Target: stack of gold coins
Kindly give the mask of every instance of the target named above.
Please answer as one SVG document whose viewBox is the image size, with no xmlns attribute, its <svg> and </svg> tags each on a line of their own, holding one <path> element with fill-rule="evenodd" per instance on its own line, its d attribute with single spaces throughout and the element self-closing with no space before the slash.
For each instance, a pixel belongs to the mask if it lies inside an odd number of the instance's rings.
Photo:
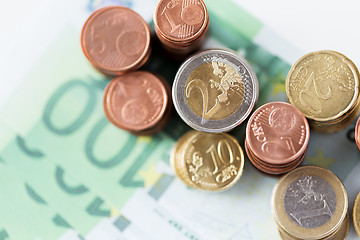
<svg viewBox="0 0 360 240">
<path fill-rule="evenodd" d="M 173 148 L 170 155 L 170 162 L 177 175 L 184 183 L 190 187 L 208 191 L 219 191 L 227 189 L 234 185 L 239 179 L 243 172 L 244 160 L 244 154 L 239 144 L 235 138 L 225 133 L 218 134 L 214 134 L 195 131 L 189 131 L 179 139 Z"/>
<path fill-rule="evenodd" d="M 286 93 L 289 102 L 300 110 L 308 119 L 311 127 L 321 132 L 332 132 L 341 130 L 355 120 L 360 108 L 359 93 L 360 87 L 358 70 L 354 63 L 345 56 L 337 52 L 328 50 L 324 50 L 307 54 L 299 59 L 292 67 L 288 74 L 286 81 Z"/>
<path fill-rule="evenodd" d="M 249 159 L 255 167 L 264 172 L 271 174 L 282 174 L 291 171 L 301 163 L 305 155 L 307 149 L 310 133 L 308 122 L 302 113 L 296 108 L 288 103 L 280 102 L 270 102 L 258 108 L 252 115 L 247 123 L 245 145 L 245 149 Z"/>
<path fill-rule="evenodd" d="M 103 103 L 104 112 L 109 121 L 119 128 L 129 131 L 136 135 L 151 135 L 159 131 L 164 127 L 171 115 L 171 107 L 170 86 L 165 80 L 158 76 L 146 71 L 138 71 L 115 78 L 109 83 L 104 92 Z"/>
<path fill-rule="evenodd" d="M 145 22 L 141 16 L 132 10 L 124 7 L 116 6 L 102 8 L 94 12 L 87 20 L 83 27 L 81 37 L 81 43 L 83 51 L 86 57 L 95 68 L 106 75 L 122 75 L 140 68 L 149 58 L 151 51 L 150 43 L 151 37 L 149 25 Z"/>
<path fill-rule="evenodd" d="M 360 237 L 360 193 L 359 193 L 356 198 L 354 203 L 353 210 L 353 222 L 355 230 L 359 237 Z"/>
<path fill-rule="evenodd" d="M 318 240 L 322 239 L 342 240 L 346 238 L 349 230 L 348 200 L 347 193 L 342 183 L 335 174 L 329 170 L 315 166 L 304 166 L 296 169 L 282 177 L 278 182 L 273 191 L 272 200 L 272 207 L 273 215 L 278 226 L 281 238 L 288 240 L 303 240 L 307 239 Z"/>
<path fill-rule="evenodd" d="M 356 124 L 355 131 L 355 140 L 357 145 L 360 151 L 360 116 Z"/>
<path fill-rule="evenodd" d="M 154 15 L 154 22 L 156 34 L 166 50 L 177 55 L 186 55 L 200 47 L 203 37 L 207 30 L 209 25 L 209 17 L 206 6 L 202 0 L 160 0 L 156 8 Z"/>
</svg>

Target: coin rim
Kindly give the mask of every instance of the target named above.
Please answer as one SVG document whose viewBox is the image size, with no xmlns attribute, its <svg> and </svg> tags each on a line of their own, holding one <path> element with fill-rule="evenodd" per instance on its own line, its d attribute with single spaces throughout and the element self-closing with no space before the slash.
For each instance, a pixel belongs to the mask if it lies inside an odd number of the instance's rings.
<svg viewBox="0 0 360 240">
<path fill-rule="evenodd" d="M 348 198 L 346 190 L 340 179 L 330 170 L 318 166 L 309 165 L 305 166 L 299 167 L 280 178 L 273 190 L 271 202 L 272 206 L 272 212 L 275 219 L 279 226 L 284 229 L 292 235 L 299 238 L 304 239 L 312 238 L 319 239 L 326 237 L 338 229 L 340 224 L 343 222 L 346 216 L 348 207 Z M 284 196 L 290 184 L 301 176 L 317 176 L 327 181 L 333 188 L 337 198 L 337 203 L 335 211 L 332 218 L 327 222 L 321 226 L 314 228 L 304 228 L 294 223 L 288 216 L 284 207 Z"/>
<path fill-rule="evenodd" d="M 80 39 L 81 41 L 81 47 L 85 56 L 92 65 L 99 70 L 111 75 L 121 75 L 129 71 L 138 69 L 144 64 L 146 59 L 149 57 L 149 53 L 151 50 L 150 44 L 151 40 L 151 31 L 150 27 L 146 21 L 136 12 L 126 7 L 118 6 L 108 6 L 99 9 L 95 11 L 88 17 L 83 26 Z M 85 33 L 87 29 L 95 17 L 102 13 L 112 9 L 124 10 L 130 12 L 131 12 L 137 16 L 142 23 L 145 28 L 146 36 L 146 41 L 144 50 L 140 56 L 136 61 L 129 65 L 123 68 L 112 68 L 105 66 L 101 63 L 95 60 L 92 56 L 87 49 L 87 44 L 85 38 Z"/>
<path fill-rule="evenodd" d="M 357 217 L 360 213 L 360 194 L 359 192 L 354 202 L 353 209 L 353 215 L 352 213 L 353 220 L 353 224 L 356 232 L 359 237 L 360 237 L 360 223 L 357 223 L 356 225 L 356 221 Z M 360 219 L 360 216 L 359 217 Z"/>
<path fill-rule="evenodd" d="M 296 107 L 296 106 L 292 97 L 291 96 L 289 87 L 291 77 L 299 63 L 306 59 L 307 58 L 313 55 L 321 54 L 325 54 L 334 55 L 340 58 L 351 70 L 354 76 L 355 85 L 354 88 L 354 94 L 351 101 L 345 109 L 341 111 L 337 114 L 333 116 L 325 118 L 323 118 L 312 116 L 303 112 L 303 113 L 307 119 L 308 118 L 316 121 L 323 122 L 330 121 L 338 118 L 345 114 L 353 107 L 357 100 L 358 100 L 360 91 L 359 72 L 355 64 L 348 58 L 344 55 L 338 52 L 331 50 L 321 50 L 319 51 L 311 52 L 303 56 L 296 61 L 292 66 L 288 73 L 285 84 L 286 88 L 286 93 L 288 101 L 294 106 Z"/>
<path fill-rule="evenodd" d="M 201 131 L 212 133 L 217 133 L 226 132 L 231 130 L 242 123 L 250 114 L 254 108 L 257 102 L 259 94 L 259 89 L 258 80 L 256 75 L 250 64 L 243 58 L 237 55 L 233 52 L 228 50 L 218 49 L 212 49 L 200 52 L 187 59 L 180 67 L 176 74 L 172 89 L 172 97 L 174 104 L 175 108 L 179 115 L 183 120 L 187 124 L 194 129 Z M 189 75 L 192 73 L 186 74 L 184 73 L 187 67 L 194 61 L 200 57 L 215 54 L 219 54 L 223 55 L 226 61 L 230 62 L 236 66 L 240 63 L 249 73 L 249 80 L 253 87 L 251 103 L 249 104 L 249 108 L 243 113 L 241 110 L 242 103 L 238 109 L 232 114 L 226 118 L 219 120 L 207 120 L 207 127 L 200 126 L 199 123 L 197 123 L 188 116 L 189 114 L 194 115 L 191 117 L 198 119 L 199 121 L 203 118 L 194 113 L 186 102 L 184 105 L 179 103 L 179 101 L 182 97 L 177 95 L 186 94 L 182 91 L 181 87 L 186 85 L 187 79 L 180 77 L 184 74 Z M 225 57 L 225 56 L 230 57 L 232 61 Z M 227 122 L 231 119 L 231 123 Z"/>
</svg>

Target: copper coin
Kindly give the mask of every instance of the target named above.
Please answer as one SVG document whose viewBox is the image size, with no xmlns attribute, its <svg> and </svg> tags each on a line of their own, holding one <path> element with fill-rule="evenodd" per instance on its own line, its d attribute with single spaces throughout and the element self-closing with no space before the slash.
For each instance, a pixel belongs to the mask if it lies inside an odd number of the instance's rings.
<svg viewBox="0 0 360 240">
<path fill-rule="evenodd" d="M 355 129 L 355 140 L 357 145 L 360 151 L 360 116 L 359 119 L 357 121 Z"/>
<path fill-rule="evenodd" d="M 169 102 L 168 91 L 162 81 L 158 77 L 151 73 L 143 71 L 137 71 L 123 76 L 120 76 L 114 79 L 109 83 L 104 92 L 103 105 L 105 114 L 111 123 L 120 128 L 131 131 L 142 131 L 154 127 L 163 117 Z"/>
<path fill-rule="evenodd" d="M 264 105 L 259 108 L 253 113 L 248 122 L 246 130 L 246 139 L 248 147 L 255 156 L 265 162 L 272 164 L 286 164 L 298 159 L 303 155 L 307 148 L 310 132 L 307 120 L 301 112 L 290 104 L 282 102 L 272 102 Z"/>
<path fill-rule="evenodd" d="M 81 43 L 84 54 L 94 67 L 108 75 L 121 75 L 130 71 L 136 70 L 144 64 L 150 55 L 150 29 L 148 24 L 144 21 L 140 15 L 128 8 L 117 6 L 112 6 L 99 9 L 88 18 L 83 27 L 81 37 Z"/>
<path fill-rule="evenodd" d="M 304 159 L 305 153 L 302 155 L 297 159 L 289 164 L 285 166 L 279 165 L 266 165 L 260 160 L 255 156 L 253 154 L 249 149 L 245 140 L 245 147 L 246 153 L 251 163 L 258 169 L 263 172 L 270 174 L 278 175 L 279 174 L 283 174 L 288 172 L 294 169 L 301 164 L 302 160 Z"/>
<path fill-rule="evenodd" d="M 204 31 L 208 24 L 208 13 L 205 5 L 202 0 L 160 0 L 156 8 L 154 15 L 154 23 L 159 33 L 167 39 L 177 42 L 188 42 L 193 40 L 197 38 Z"/>
</svg>

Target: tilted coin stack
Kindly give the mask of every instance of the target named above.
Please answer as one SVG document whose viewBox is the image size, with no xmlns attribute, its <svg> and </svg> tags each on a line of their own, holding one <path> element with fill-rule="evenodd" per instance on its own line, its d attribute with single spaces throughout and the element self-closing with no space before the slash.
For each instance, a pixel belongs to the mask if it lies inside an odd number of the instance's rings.
<svg viewBox="0 0 360 240">
<path fill-rule="evenodd" d="M 259 107 L 252 115 L 247 123 L 245 145 L 246 152 L 249 159 L 255 167 L 264 172 L 271 174 L 282 174 L 290 171 L 298 166 L 302 161 L 306 152 L 310 134 L 309 126 L 307 120 L 301 112 L 290 104 L 282 102 L 270 102 Z"/>
<path fill-rule="evenodd" d="M 184 183 L 190 187 L 207 191 L 221 191 L 229 188 L 237 182 L 242 174 L 244 163 L 244 154 L 239 144 L 235 138 L 226 133 L 216 134 L 206 133 L 192 130 L 183 135 L 177 142 L 173 148 L 170 155 L 170 162 L 176 174 Z"/>
<path fill-rule="evenodd" d="M 341 130 L 355 120 L 360 110 L 360 94 L 359 73 L 357 68 L 352 61 L 342 54 L 334 51 L 326 50 L 308 53 L 300 58 L 292 67 L 287 76 L 286 83 L 286 93 L 289 102 L 300 110 L 307 118 L 311 127 L 320 132 L 333 132 Z"/>
<path fill-rule="evenodd" d="M 160 0 L 158 3 L 154 13 L 154 22 L 156 35 L 166 50 L 176 58 L 183 57 L 196 50 L 199 49 L 204 39 L 204 36 L 209 26 L 209 16 L 203 0 L 178 1 L 180 0 Z"/>
<path fill-rule="evenodd" d="M 346 190 L 342 183 L 335 174 L 329 170 L 315 166 L 304 166 L 296 169 L 283 176 L 278 182 L 273 191 L 272 200 L 272 209 L 273 215 L 278 226 L 280 235 L 283 240 L 302 240 L 309 239 L 324 240 L 322 239 L 342 240 L 346 238 L 349 230 L 348 199 Z"/>
</svg>

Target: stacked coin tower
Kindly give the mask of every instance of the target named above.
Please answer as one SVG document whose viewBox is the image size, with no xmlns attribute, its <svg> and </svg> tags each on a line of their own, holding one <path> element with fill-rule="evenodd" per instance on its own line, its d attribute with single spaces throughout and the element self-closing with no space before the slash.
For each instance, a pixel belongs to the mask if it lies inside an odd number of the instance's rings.
<svg viewBox="0 0 360 240">
<path fill-rule="evenodd" d="M 118 76 L 109 83 L 104 92 L 103 105 L 105 114 L 109 121 L 117 127 L 129 131 L 134 134 L 139 135 L 151 135 L 161 130 L 165 125 L 170 117 L 171 111 L 171 96 L 169 84 L 160 76 L 144 71 L 137 71 L 149 58 L 151 50 L 150 39 L 150 27 L 142 18 L 139 14 L 127 8 L 118 6 L 112 6 L 99 9 L 92 14 L 85 23 L 82 31 L 81 40 L 82 48 L 85 55 L 92 65 L 103 74 L 110 76 Z"/>
<path fill-rule="evenodd" d="M 101 8 L 94 12 L 87 20 L 84 24 L 81 36 L 81 43 L 84 54 L 91 64 L 102 73 L 112 76 L 117 75 L 122 75 L 133 71 L 141 67 L 149 58 L 151 51 L 150 39 L 151 41 L 150 27 L 139 14 L 125 7 L 115 6 Z"/>
<path fill-rule="evenodd" d="M 290 104 L 282 102 L 272 102 L 261 106 L 254 112 L 247 123 L 245 145 L 246 152 L 253 165 L 262 171 L 271 174 L 282 174 L 290 171 L 299 165 L 302 161 L 305 155 L 309 139 L 310 132 L 308 122 L 302 113 Z"/>
<path fill-rule="evenodd" d="M 151 135 L 157 132 L 163 128 L 167 122 L 171 114 L 171 103 L 169 98 L 170 92 L 170 86 L 164 79 L 151 73 L 143 71 L 136 71 L 126 75 L 120 76 L 112 80 L 107 86 L 104 92 L 103 106 L 105 114 L 109 121 L 119 128 L 129 131 L 136 135 Z"/>
<path fill-rule="evenodd" d="M 156 8 L 154 15 L 154 19 L 155 31 L 164 48 L 170 52 L 176 54 L 176 56 L 183 56 L 188 54 L 199 48 L 201 45 L 203 37 L 207 30 L 209 25 L 209 16 L 203 0 L 186 0 L 182 1 L 178 0 L 160 0 Z"/>
<path fill-rule="evenodd" d="M 190 187 L 208 191 L 219 191 L 227 189 L 235 184 L 242 174 L 244 163 L 244 155 L 241 147 L 235 138 L 225 133 L 217 134 L 206 133 L 197 131 L 189 131 L 179 139 L 171 151 L 170 160 L 171 164 L 177 175 L 184 183 Z"/>
<path fill-rule="evenodd" d="M 180 117 L 191 127 L 197 130 L 206 132 L 217 133 L 229 131 L 242 123 L 249 115 L 253 109 L 257 101 L 259 92 L 258 81 L 254 72 L 246 60 L 229 51 L 223 50 L 208 50 L 199 53 L 191 57 L 184 62 L 179 69 L 175 77 L 172 90 L 172 94 L 175 107 Z"/>
<path fill-rule="evenodd" d="M 348 200 L 347 193 L 342 183 L 335 174 L 328 170 L 320 167 L 312 166 L 300 167 L 285 175 L 279 180 L 273 191 L 272 202 L 273 215 L 279 228 L 279 231 L 282 239 L 287 240 L 300 239 L 298 240 L 313 239 L 326 239 L 341 240 L 345 238 L 349 230 Z"/>
<path fill-rule="evenodd" d="M 299 59 L 292 67 L 288 74 L 286 81 L 286 92 L 289 102 L 300 110 L 307 118 L 311 127 L 320 132 L 332 132 L 341 130 L 355 120 L 359 112 L 360 108 L 359 89 L 360 91 L 359 77 L 359 73 L 354 63 L 345 56 L 337 52 L 328 50 L 324 50 L 307 54 Z"/>
<path fill-rule="evenodd" d="M 360 117 L 359 117 L 356 124 L 355 131 L 355 140 L 357 145 L 360 151 Z"/>
</svg>

